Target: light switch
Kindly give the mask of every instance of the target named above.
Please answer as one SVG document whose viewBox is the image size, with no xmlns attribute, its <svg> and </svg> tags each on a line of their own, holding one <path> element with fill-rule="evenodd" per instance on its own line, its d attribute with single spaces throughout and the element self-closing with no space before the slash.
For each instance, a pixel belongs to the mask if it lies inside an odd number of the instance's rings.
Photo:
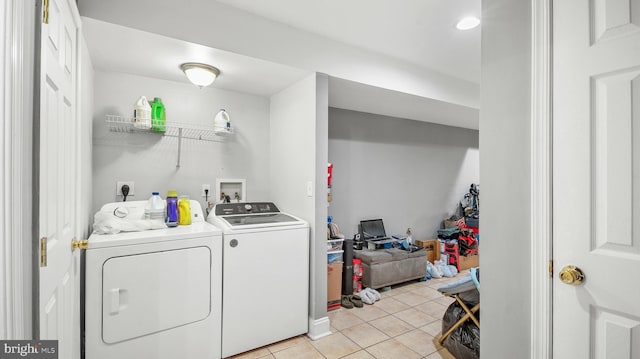
<svg viewBox="0 0 640 359">
<path fill-rule="evenodd" d="M 313 182 L 308 180 L 306 188 L 308 198 L 309 197 L 313 197 Z"/>
</svg>

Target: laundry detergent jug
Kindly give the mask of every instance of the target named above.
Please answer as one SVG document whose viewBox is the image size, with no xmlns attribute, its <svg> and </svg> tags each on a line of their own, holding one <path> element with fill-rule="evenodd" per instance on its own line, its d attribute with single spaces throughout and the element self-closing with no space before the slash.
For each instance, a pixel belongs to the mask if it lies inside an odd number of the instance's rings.
<svg viewBox="0 0 640 359">
<path fill-rule="evenodd" d="M 188 196 L 181 196 L 178 202 L 179 222 L 180 225 L 189 225 L 192 223 L 191 214 L 190 200 Z"/>
<path fill-rule="evenodd" d="M 228 114 L 226 113 L 225 109 L 221 109 L 216 115 L 214 121 L 214 134 L 222 136 L 228 135 L 231 131 L 231 127 L 230 118 Z"/>
<path fill-rule="evenodd" d="M 151 106 L 152 111 L 151 116 L 152 125 L 151 129 L 153 132 L 157 132 L 164 133 L 166 129 L 165 127 L 166 117 L 166 111 L 164 106 L 160 98 L 156 97 L 153 102 Z"/>
<path fill-rule="evenodd" d="M 179 222 L 178 198 L 176 190 L 169 190 L 167 194 L 167 198 L 166 203 L 167 203 L 166 210 L 166 223 L 168 227 L 174 227 L 178 226 Z"/>
<path fill-rule="evenodd" d="M 134 127 L 141 129 L 151 129 L 151 107 L 145 96 L 141 96 L 138 100 L 134 105 L 133 121 Z"/>
</svg>

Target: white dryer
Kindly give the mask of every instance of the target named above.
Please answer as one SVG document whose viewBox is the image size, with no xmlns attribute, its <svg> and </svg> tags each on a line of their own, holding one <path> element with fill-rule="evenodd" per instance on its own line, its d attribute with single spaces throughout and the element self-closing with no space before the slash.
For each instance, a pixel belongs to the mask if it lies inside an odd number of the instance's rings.
<svg viewBox="0 0 640 359">
<path fill-rule="evenodd" d="M 222 354 L 223 358 L 308 332 L 309 268 L 309 228 L 308 223 L 292 215 L 280 212 L 274 204 L 269 202 L 217 204 L 206 220 L 223 229 L 223 285 Z"/>
<path fill-rule="evenodd" d="M 202 359 L 221 358 L 221 318 L 222 238 L 220 229 L 204 221 L 202 210 L 197 201 L 191 201 L 192 225 L 136 232 L 123 232 L 116 234 L 92 234 L 89 239 L 89 246 L 85 253 L 85 358 L 90 359 L 130 358 L 135 359 L 172 359 L 179 358 Z M 100 210 L 112 213 L 118 207 L 127 207 L 130 213 L 142 213 L 147 201 L 109 203 Z"/>
</svg>

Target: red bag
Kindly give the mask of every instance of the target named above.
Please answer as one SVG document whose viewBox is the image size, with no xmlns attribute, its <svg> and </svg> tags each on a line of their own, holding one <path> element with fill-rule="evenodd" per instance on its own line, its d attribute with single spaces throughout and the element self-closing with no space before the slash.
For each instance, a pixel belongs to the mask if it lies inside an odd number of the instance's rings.
<svg viewBox="0 0 640 359">
<path fill-rule="evenodd" d="M 448 256 L 448 263 L 447 264 L 456 266 L 457 269 L 460 270 L 459 254 L 459 247 L 457 243 L 445 243 L 444 250 L 444 251 Z"/>
</svg>

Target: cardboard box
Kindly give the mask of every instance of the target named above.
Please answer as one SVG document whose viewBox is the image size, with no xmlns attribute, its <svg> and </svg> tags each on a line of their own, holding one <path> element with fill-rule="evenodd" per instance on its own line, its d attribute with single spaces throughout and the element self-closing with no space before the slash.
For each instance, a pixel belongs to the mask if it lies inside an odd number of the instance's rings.
<svg viewBox="0 0 640 359">
<path fill-rule="evenodd" d="M 472 256 L 459 256 L 460 266 L 460 270 L 464 270 L 468 269 L 472 267 L 479 267 L 479 255 L 474 255 Z"/>
<path fill-rule="evenodd" d="M 429 240 L 430 241 L 434 239 L 425 239 L 423 240 L 414 240 L 415 245 L 419 247 L 425 247 L 425 246 Z"/>
<path fill-rule="evenodd" d="M 328 310 L 340 308 L 341 304 L 342 272 L 343 266 L 343 262 L 334 262 L 327 265 L 327 306 Z"/>
<path fill-rule="evenodd" d="M 431 239 L 427 240 L 416 240 L 415 242 L 418 247 L 424 247 L 427 253 L 427 258 L 429 262 L 433 263 L 435 261 L 440 259 L 440 241 L 437 239 Z"/>
</svg>

